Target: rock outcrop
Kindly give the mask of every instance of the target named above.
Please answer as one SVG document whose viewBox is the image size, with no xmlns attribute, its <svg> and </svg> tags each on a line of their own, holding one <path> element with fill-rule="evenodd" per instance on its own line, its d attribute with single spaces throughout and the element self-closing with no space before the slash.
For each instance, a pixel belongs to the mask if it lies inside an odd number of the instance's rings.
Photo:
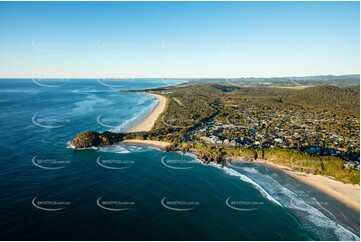
<svg viewBox="0 0 361 242">
<path fill-rule="evenodd" d="M 101 133 L 90 131 L 86 131 L 77 135 L 70 143 L 70 145 L 77 149 L 93 147 L 109 145 L 119 142 L 123 140 L 124 134 L 120 133 L 114 133 L 106 131 L 106 132 Z"/>
</svg>

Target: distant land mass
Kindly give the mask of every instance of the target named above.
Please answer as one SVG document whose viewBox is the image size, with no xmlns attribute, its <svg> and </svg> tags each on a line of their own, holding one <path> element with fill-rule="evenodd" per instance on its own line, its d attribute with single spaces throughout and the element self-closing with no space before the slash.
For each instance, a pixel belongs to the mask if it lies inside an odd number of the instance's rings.
<svg viewBox="0 0 361 242">
<path fill-rule="evenodd" d="M 268 82 L 274 84 L 285 86 L 312 86 L 324 84 L 327 84 L 339 86 L 360 85 L 360 74 L 351 74 L 349 75 L 317 75 L 313 76 L 291 77 L 272 77 L 268 78 L 256 77 L 231 78 L 198 78 L 200 79 L 184 78 L 184 79 L 189 81 L 206 82 L 228 82 L 241 85 L 243 84 L 245 85 L 255 83 L 253 84 L 259 83 L 259 84 Z"/>
</svg>

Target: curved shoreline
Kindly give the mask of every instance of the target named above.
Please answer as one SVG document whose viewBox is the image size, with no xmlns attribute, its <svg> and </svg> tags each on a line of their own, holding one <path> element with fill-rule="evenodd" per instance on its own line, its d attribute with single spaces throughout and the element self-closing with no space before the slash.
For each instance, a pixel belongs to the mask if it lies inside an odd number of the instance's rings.
<svg viewBox="0 0 361 242">
<path fill-rule="evenodd" d="M 308 185 L 326 194 L 344 204 L 348 207 L 352 209 L 357 212 L 360 212 L 360 185 L 345 184 L 339 181 L 329 178 L 325 176 L 309 174 L 301 172 L 286 170 L 288 169 L 283 169 L 283 171 L 296 180 L 303 183 Z"/>
<path fill-rule="evenodd" d="M 261 165 L 270 167 L 280 171 L 288 175 L 296 180 L 301 183 L 308 185 L 340 202 L 355 211 L 360 213 L 360 185 L 354 184 L 356 185 L 341 182 L 330 178 L 326 176 L 318 175 L 308 174 L 304 172 L 296 171 L 289 167 L 274 163 L 269 161 L 263 160 L 254 160 L 249 163 L 253 163 Z"/>
<path fill-rule="evenodd" d="M 143 93 L 146 94 L 150 95 L 154 97 L 158 100 L 158 102 L 151 112 L 144 118 L 133 126 L 126 130 L 127 133 L 136 132 L 141 132 L 150 131 L 154 125 L 159 116 L 164 110 L 166 106 L 167 99 L 164 96 L 157 94 L 145 92 Z"/>
</svg>

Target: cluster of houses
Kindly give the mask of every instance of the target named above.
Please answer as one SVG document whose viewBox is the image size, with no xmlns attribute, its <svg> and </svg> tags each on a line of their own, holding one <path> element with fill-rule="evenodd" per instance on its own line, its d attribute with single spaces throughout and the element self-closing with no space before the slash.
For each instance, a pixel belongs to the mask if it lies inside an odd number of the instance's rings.
<svg viewBox="0 0 361 242">
<path fill-rule="evenodd" d="M 223 140 L 218 137 L 219 136 L 212 135 L 208 137 L 206 136 L 202 136 L 199 138 L 207 143 L 212 144 L 217 144 L 229 146 L 236 146 L 238 144 L 235 140 L 223 139 Z"/>
<path fill-rule="evenodd" d="M 221 122 L 213 121 L 205 123 L 198 129 L 193 131 L 193 136 L 200 140 L 198 141 L 217 146 L 227 146 L 234 147 L 239 146 L 245 148 L 255 148 L 278 147 L 302 149 L 307 152 L 312 154 L 336 156 L 345 153 L 359 153 L 359 130 L 354 127 L 350 130 L 356 130 L 354 134 L 350 134 L 346 137 L 337 132 L 330 132 L 336 125 L 340 126 L 340 121 L 333 117 L 326 118 L 319 114 L 297 110 L 289 110 L 288 111 L 281 110 L 277 113 L 264 111 L 257 112 L 251 109 L 249 110 L 242 110 L 239 115 L 241 122 L 232 124 L 227 117 L 226 122 Z M 355 156 L 354 154 L 351 160 L 357 162 L 352 164 L 358 166 L 359 159 L 359 155 Z M 349 120 L 349 124 L 357 126 L 357 120 Z"/>
</svg>

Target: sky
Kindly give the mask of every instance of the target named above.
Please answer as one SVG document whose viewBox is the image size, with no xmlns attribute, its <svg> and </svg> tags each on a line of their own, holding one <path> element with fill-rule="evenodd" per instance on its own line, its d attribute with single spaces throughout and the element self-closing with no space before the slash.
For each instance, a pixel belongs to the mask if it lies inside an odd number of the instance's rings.
<svg viewBox="0 0 361 242">
<path fill-rule="evenodd" d="M 0 78 L 169 78 L 220 78 L 265 77 L 356 74 L 360 73 L 360 9 L 359 2 L 0 2 Z"/>
</svg>

